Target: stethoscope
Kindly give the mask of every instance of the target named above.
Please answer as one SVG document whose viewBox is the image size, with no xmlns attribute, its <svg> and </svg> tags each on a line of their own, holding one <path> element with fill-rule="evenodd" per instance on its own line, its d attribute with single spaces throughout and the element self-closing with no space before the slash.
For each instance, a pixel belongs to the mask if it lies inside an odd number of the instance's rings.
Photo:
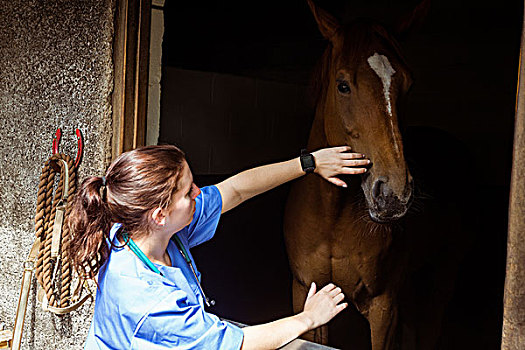
<svg viewBox="0 0 525 350">
<path fill-rule="evenodd" d="M 180 253 L 190 268 L 195 278 L 195 280 L 202 295 L 207 307 L 215 306 L 215 300 L 208 298 L 205 294 L 192 263 L 189 255 L 187 251 L 181 241 L 179 237 L 175 234 L 173 237 Z M 129 248 L 148 268 L 159 275 L 163 276 L 162 272 L 157 268 L 128 235 L 127 232 L 123 231 L 122 236 Z"/>
</svg>

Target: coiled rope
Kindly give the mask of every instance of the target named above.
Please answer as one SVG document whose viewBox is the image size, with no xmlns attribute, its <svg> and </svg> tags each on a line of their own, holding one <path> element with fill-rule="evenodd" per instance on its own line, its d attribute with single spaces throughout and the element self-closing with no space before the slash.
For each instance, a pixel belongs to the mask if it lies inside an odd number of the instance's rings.
<svg viewBox="0 0 525 350">
<path fill-rule="evenodd" d="M 48 159 L 43 168 L 39 183 L 35 221 L 36 238 L 41 242 L 35 269 L 37 279 L 44 293 L 38 293 L 44 309 L 59 314 L 70 312 L 84 302 L 90 295 L 78 301 L 84 282 L 80 279 L 75 291 L 71 291 L 72 279 L 72 268 L 70 256 L 70 249 L 71 235 L 67 223 L 67 219 L 71 211 L 73 196 L 76 190 L 77 170 L 71 157 L 62 153 L 57 153 Z M 55 178 L 59 176 L 57 184 Z"/>
</svg>

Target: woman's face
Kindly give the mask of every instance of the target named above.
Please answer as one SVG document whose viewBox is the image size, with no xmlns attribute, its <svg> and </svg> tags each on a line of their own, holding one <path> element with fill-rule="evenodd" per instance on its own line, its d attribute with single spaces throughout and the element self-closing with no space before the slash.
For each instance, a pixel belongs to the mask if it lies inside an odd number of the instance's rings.
<svg viewBox="0 0 525 350">
<path fill-rule="evenodd" d="M 192 220 L 195 209 L 195 198 L 200 194 L 200 190 L 193 182 L 193 177 L 187 162 L 184 162 L 181 179 L 179 181 L 179 190 L 175 193 L 172 204 L 169 209 L 166 219 L 166 229 L 173 233 L 177 232 L 189 224 Z"/>
</svg>

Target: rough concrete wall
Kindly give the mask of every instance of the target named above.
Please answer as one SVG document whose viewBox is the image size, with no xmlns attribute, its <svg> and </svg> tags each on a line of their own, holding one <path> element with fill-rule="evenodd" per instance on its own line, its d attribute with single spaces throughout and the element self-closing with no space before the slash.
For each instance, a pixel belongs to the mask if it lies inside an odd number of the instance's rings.
<svg viewBox="0 0 525 350">
<path fill-rule="evenodd" d="M 0 241 L 0 320 L 12 329 L 21 281 L 23 263 L 33 242 L 33 221 L 35 213 L 37 187 L 42 165 L 51 154 L 51 140 L 57 127 L 62 127 L 64 135 L 60 150 L 73 156 L 76 152 L 75 128 L 80 128 L 84 134 L 85 151 L 79 177 L 102 174 L 111 154 L 110 145 L 111 132 L 112 44 L 115 0 L 53 1 L 31 0 L 0 0 Z M 64 349 L 81 348 L 88 331 L 93 306 L 89 303 L 70 315 L 60 317 L 41 310 L 35 301 L 35 285 L 34 280 L 25 322 L 23 349 Z"/>
</svg>

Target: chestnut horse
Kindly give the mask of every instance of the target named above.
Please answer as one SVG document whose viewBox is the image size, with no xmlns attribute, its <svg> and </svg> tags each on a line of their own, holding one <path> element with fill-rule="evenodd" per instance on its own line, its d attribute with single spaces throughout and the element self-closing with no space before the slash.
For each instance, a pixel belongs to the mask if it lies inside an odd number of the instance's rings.
<svg viewBox="0 0 525 350">
<path fill-rule="evenodd" d="M 293 277 L 293 302 L 296 313 L 302 309 L 310 284 L 314 281 L 320 286 L 332 282 L 341 287 L 347 298 L 370 323 L 372 349 L 392 349 L 398 320 L 398 296 L 408 262 L 404 232 L 396 232 L 394 223 L 405 215 L 411 203 L 413 188 L 413 180 L 404 158 L 403 145 L 398 125 L 398 108 L 412 82 L 408 68 L 396 40 L 380 25 L 371 21 L 359 20 L 343 26 L 332 16 L 308 0 L 309 5 L 322 34 L 329 42 L 315 80 L 319 87 L 315 116 L 308 143 L 309 151 L 330 146 L 348 145 L 356 152 L 363 153 L 373 164 L 365 175 L 345 178 L 349 188 L 337 187 L 317 176 L 305 176 L 292 185 L 286 208 L 284 227 L 286 245 Z M 309 334 L 308 339 L 327 344 L 327 327 L 324 326 Z"/>
</svg>

